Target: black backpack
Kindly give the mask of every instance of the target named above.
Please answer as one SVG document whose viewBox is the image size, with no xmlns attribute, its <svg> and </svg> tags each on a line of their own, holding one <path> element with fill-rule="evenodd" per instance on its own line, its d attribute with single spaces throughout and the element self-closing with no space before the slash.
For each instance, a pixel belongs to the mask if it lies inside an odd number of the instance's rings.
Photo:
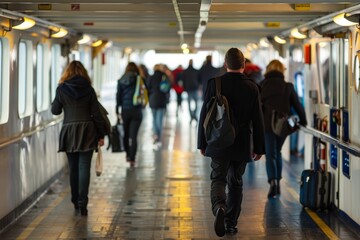
<svg viewBox="0 0 360 240">
<path fill-rule="evenodd" d="M 215 77 L 216 87 L 216 95 L 212 97 L 206 106 L 207 111 L 203 126 L 204 130 L 205 138 L 208 145 L 217 149 L 222 149 L 230 146 L 233 144 L 237 134 L 236 122 L 231 109 L 230 108 L 227 99 L 224 95 L 221 95 L 221 80 L 218 76 L 216 79 Z"/>
</svg>

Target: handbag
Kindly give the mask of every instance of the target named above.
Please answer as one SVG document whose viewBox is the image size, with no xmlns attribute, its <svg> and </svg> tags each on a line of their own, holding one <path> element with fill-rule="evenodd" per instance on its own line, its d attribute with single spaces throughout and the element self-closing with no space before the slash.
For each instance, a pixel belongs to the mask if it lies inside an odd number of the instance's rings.
<svg viewBox="0 0 360 240">
<path fill-rule="evenodd" d="M 271 126 L 273 131 L 275 135 L 282 137 L 285 137 L 296 131 L 297 129 L 294 118 L 290 116 L 290 118 L 287 114 L 279 113 L 278 111 L 274 110 L 272 110 Z"/>
<path fill-rule="evenodd" d="M 95 168 L 96 176 L 100 176 L 102 174 L 103 168 L 103 162 L 102 151 L 100 146 L 98 146 L 98 152 L 96 160 Z"/>
</svg>

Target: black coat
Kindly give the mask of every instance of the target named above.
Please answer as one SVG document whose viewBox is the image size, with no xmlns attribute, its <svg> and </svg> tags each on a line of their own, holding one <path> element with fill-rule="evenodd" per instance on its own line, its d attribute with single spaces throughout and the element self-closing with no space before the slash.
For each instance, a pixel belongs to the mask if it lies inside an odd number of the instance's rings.
<svg viewBox="0 0 360 240">
<path fill-rule="evenodd" d="M 259 154 L 265 154 L 265 142 L 263 117 L 261 109 L 261 102 L 259 90 L 256 84 L 241 73 L 228 72 L 221 77 L 221 82 L 222 94 L 226 96 L 230 107 L 232 110 L 238 126 L 242 126 L 239 130 L 238 134 L 233 145 L 223 150 L 216 149 L 207 145 L 204 133 L 203 125 L 206 114 L 206 105 L 215 94 L 216 90 L 214 78 L 209 80 L 207 89 L 205 93 L 204 103 L 201 110 L 199 122 L 198 137 L 198 149 L 205 149 L 205 156 L 214 157 L 238 156 L 239 161 L 248 161 L 251 156 L 251 146 L 253 145 L 253 152 Z M 251 142 L 251 125 L 252 123 L 253 135 L 253 144 Z"/>
<path fill-rule="evenodd" d="M 153 75 L 148 78 L 147 87 L 148 85 L 149 95 L 149 102 L 150 108 L 166 108 L 169 96 L 169 93 L 165 93 L 160 91 L 160 83 L 164 77 L 165 78 L 168 79 L 165 73 L 164 73 L 160 71 L 156 70 Z"/>
<path fill-rule="evenodd" d="M 52 103 L 51 111 L 55 115 L 60 115 L 64 110 L 64 118 L 62 128 L 60 134 L 59 151 L 68 152 L 82 152 L 97 149 L 99 139 L 104 138 L 105 132 L 105 123 L 101 115 L 96 94 L 94 90 L 88 81 L 79 76 L 77 76 L 64 82 L 57 87 L 55 99 Z"/>
<path fill-rule="evenodd" d="M 285 113 L 290 116 L 291 114 L 291 106 L 295 110 L 298 115 L 300 120 L 299 123 L 302 125 L 306 126 L 307 122 L 305 112 L 300 102 L 297 94 L 292 83 L 285 82 L 284 76 L 281 72 L 275 71 L 271 71 L 265 75 L 265 79 L 261 84 L 261 98 L 263 105 L 263 110 L 265 126 L 265 130 L 268 132 L 272 132 L 271 123 L 272 114 L 272 110 L 274 109 L 281 113 Z"/>
<path fill-rule="evenodd" d="M 182 76 L 183 83 L 185 91 L 194 91 L 198 90 L 200 83 L 199 72 L 196 68 L 195 70 L 192 65 L 188 65 L 190 66 L 185 70 L 183 71 Z"/>
</svg>

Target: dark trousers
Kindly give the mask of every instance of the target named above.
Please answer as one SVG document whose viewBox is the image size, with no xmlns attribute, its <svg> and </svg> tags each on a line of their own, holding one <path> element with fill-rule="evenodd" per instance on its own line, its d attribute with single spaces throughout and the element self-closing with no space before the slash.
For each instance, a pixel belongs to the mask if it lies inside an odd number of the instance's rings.
<svg viewBox="0 0 360 240">
<path fill-rule="evenodd" d="M 91 158 L 92 160 L 93 150 L 85 152 L 66 152 L 67 156 L 69 165 L 70 176 L 71 200 L 75 205 L 79 204 L 79 207 L 86 207 L 88 202 L 88 197 L 90 178 Z"/>
<path fill-rule="evenodd" d="M 124 132 L 124 145 L 127 159 L 128 157 L 130 161 L 135 161 L 135 158 L 137 150 L 137 137 L 138 133 L 142 120 L 142 110 L 140 109 L 132 109 L 130 110 L 123 110 L 121 115 L 123 120 Z"/>
<path fill-rule="evenodd" d="M 247 162 L 245 161 L 235 161 L 225 157 L 223 158 L 212 158 L 211 167 L 212 167 L 211 178 L 211 196 L 212 210 L 215 217 L 216 211 L 219 207 L 223 207 L 225 210 L 225 224 L 228 226 L 236 226 L 241 210 L 241 206 L 243 195 L 243 183 L 242 176 L 245 170 Z M 227 197 L 225 190 L 227 184 L 228 189 L 228 193 Z"/>
</svg>

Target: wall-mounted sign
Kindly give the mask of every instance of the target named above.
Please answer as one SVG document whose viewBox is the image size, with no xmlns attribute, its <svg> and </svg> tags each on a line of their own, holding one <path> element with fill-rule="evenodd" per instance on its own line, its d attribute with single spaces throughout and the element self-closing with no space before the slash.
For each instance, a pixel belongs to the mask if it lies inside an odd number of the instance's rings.
<svg viewBox="0 0 360 240">
<path fill-rule="evenodd" d="M 268 22 L 264 25 L 266 25 L 266 27 L 271 28 L 279 28 L 280 26 L 280 22 Z"/>
<path fill-rule="evenodd" d="M 297 11 L 310 11 L 310 4 L 308 3 L 304 3 L 300 4 L 295 4 L 294 8 L 296 12 Z"/>
<path fill-rule="evenodd" d="M 52 4 L 38 4 L 38 10 L 51 10 L 52 8 Z"/>
<path fill-rule="evenodd" d="M 71 4 L 71 11 L 80 11 L 80 4 Z"/>
</svg>

